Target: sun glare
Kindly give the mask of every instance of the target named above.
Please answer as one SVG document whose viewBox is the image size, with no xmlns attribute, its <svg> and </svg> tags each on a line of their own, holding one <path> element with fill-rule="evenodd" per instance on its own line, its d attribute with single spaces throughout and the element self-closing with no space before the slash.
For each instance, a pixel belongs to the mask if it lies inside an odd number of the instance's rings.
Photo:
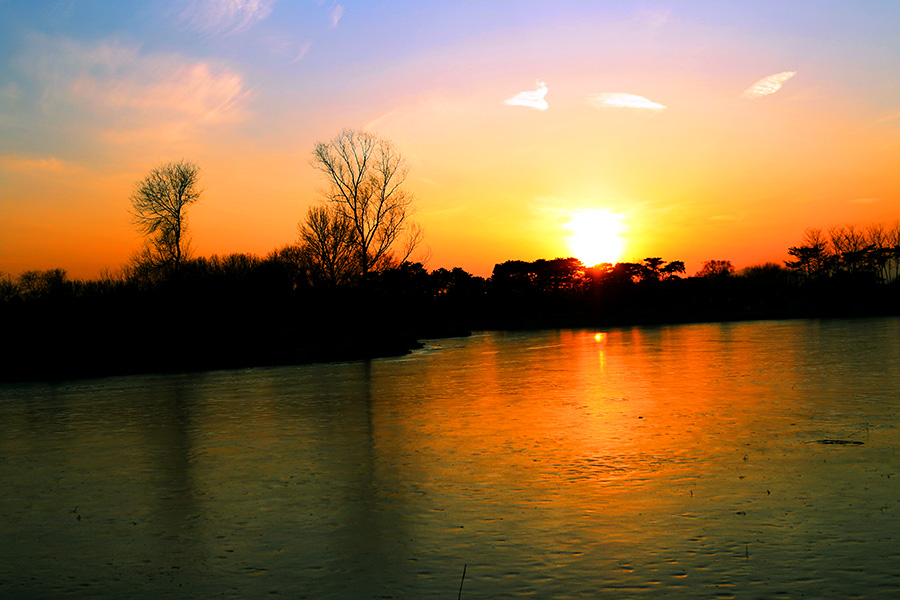
<svg viewBox="0 0 900 600">
<path fill-rule="evenodd" d="M 619 261 L 624 250 L 625 241 L 622 235 L 625 230 L 622 215 L 603 209 L 580 210 L 572 214 L 571 220 L 563 226 L 571 232 L 568 238 L 569 248 L 572 254 L 588 267 L 601 263 L 615 263 Z"/>
</svg>

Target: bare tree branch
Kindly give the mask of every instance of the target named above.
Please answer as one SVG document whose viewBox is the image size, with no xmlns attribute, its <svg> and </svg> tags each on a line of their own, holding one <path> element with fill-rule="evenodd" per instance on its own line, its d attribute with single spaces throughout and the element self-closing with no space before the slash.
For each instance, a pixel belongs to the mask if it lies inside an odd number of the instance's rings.
<svg viewBox="0 0 900 600">
<path fill-rule="evenodd" d="M 331 141 L 316 143 L 311 162 L 313 167 L 325 174 L 328 186 L 323 195 L 333 214 L 328 217 L 330 223 L 346 222 L 351 234 L 345 242 L 351 248 L 359 274 L 364 277 L 371 271 L 383 269 L 407 259 L 423 239 L 421 229 L 409 221 L 413 197 L 402 188 L 409 172 L 402 157 L 391 143 L 365 131 L 357 130 L 344 130 Z M 301 232 L 316 233 L 315 219 L 322 219 L 325 215 L 308 213 L 306 225 L 301 225 Z M 310 248 L 320 252 L 324 251 L 321 236 L 315 243 L 305 240 Z M 331 260 L 327 253 L 320 255 L 321 262 L 327 263 Z M 402 247 L 398 255 L 392 254 L 399 243 Z"/>
<path fill-rule="evenodd" d="M 137 183 L 131 197 L 133 223 L 149 238 L 145 247 L 133 259 L 137 265 L 154 268 L 178 267 L 190 255 L 186 208 L 200 199 L 201 191 L 198 187 L 199 167 L 194 163 L 182 160 L 163 164 L 153 169 L 144 179 Z"/>
<path fill-rule="evenodd" d="M 304 250 L 303 256 L 312 276 L 319 281 L 332 285 L 340 285 L 349 281 L 358 269 L 352 242 L 354 233 L 351 223 L 344 215 L 331 210 L 326 205 L 309 208 L 305 221 L 298 227 Z"/>
</svg>

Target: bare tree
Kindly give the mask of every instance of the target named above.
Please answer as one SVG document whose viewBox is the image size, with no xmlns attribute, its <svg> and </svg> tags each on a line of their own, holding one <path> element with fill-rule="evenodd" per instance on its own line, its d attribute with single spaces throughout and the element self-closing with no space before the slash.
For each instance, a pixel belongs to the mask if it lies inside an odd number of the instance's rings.
<svg viewBox="0 0 900 600">
<path fill-rule="evenodd" d="M 412 224 L 410 218 L 413 197 L 402 187 L 408 172 L 405 162 L 393 144 L 368 132 L 348 129 L 329 141 L 316 143 L 311 165 L 325 174 L 328 187 L 322 194 L 335 213 L 329 217 L 332 221 L 343 219 L 349 225 L 352 234 L 349 240 L 360 273 L 364 278 L 368 272 L 404 262 L 421 242 L 421 230 Z"/>
<path fill-rule="evenodd" d="M 836 259 L 834 253 L 829 250 L 829 243 L 820 229 L 810 228 L 804 231 L 803 245 L 789 248 L 788 253 L 797 260 L 785 261 L 785 266 L 794 271 L 801 274 L 805 279 L 812 279 L 829 275 L 834 267 Z M 836 238 L 832 237 L 832 242 Z"/>
<path fill-rule="evenodd" d="M 20 273 L 16 283 L 20 295 L 25 298 L 36 298 L 62 295 L 71 290 L 71 283 L 68 279 L 66 270 L 57 268 L 45 270 L 30 270 Z"/>
<path fill-rule="evenodd" d="M 0 271 L 0 302 L 5 302 L 11 300 L 17 296 L 19 292 L 17 284 L 11 278 L 10 274 Z"/>
<path fill-rule="evenodd" d="M 300 224 L 298 229 L 302 243 L 302 256 L 313 279 L 331 285 L 338 285 L 346 283 L 357 273 L 358 267 L 354 245 L 354 230 L 349 219 L 329 206 L 316 206 L 308 209 L 305 221 Z"/>
<path fill-rule="evenodd" d="M 886 249 L 886 234 L 883 224 L 877 223 L 866 227 L 863 233 L 867 249 L 868 259 L 871 270 L 875 273 L 878 280 L 883 282 L 887 280 L 887 271 L 890 254 Z"/>
<path fill-rule="evenodd" d="M 153 169 L 144 179 L 137 183 L 131 197 L 133 222 L 145 235 L 150 236 L 145 246 L 133 260 L 140 265 L 153 268 L 170 267 L 177 269 L 190 253 L 186 211 L 187 207 L 200 199 L 201 191 L 198 187 L 200 169 L 195 163 L 183 160 L 164 164 Z"/>
<path fill-rule="evenodd" d="M 840 261 L 840 267 L 851 273 L 872 270 L 871 259 L 871 248 L 868 244 L 865 231 L 852 225 L 841 227 L 834 227 L 829 229 L 830 240 L 836 256 Z"/>
</svg>

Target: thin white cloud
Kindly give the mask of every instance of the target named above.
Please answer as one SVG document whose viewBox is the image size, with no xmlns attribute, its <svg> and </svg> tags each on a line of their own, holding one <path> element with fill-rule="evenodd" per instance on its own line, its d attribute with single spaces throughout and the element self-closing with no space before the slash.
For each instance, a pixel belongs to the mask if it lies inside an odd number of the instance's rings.
<svg viewBox="0 0 900 600">
<path fill-rule="evenodd" d="M 533 91 L 523 91 L 510 98 L 504 102 L 509 105 L 528 107 L 543 111 L 547 110 L 549 106 L 545 99 L 548 89 L 545 83 L 540 80 L 536 82 L 538 89 Z"/>
<path fill-rule="evenodd" d="M 80 172 L 82 169 L 76 165 L 59 159 L 55 157 L 27 157 L 12 155 L 0 156 L 0 168 L 7 171 L 30 172 L 60 173 L 64 174 Z"/>
<path fill-rule="evenodd" d="M 332 27 L 336 27 L 341 19 L 344 13 L 344 7 L 340 4 L 336 4 L 331 11 L 330 15 L 331 25 Z"/>
<path fill-rule="evenodd" d="M 181 131 L 186 136 L 205 126 L 239 122 L 245 118 L 245 100 L 250 94 L 241 75 L 225 67 L 170 54 L 143 54 L 136 48 L 114 43 L 86 46 L 74 42 L 40 38 L 28 54 L 19 59 L 19 65 L 42 87 L 41 108 L 46 115 L 63 114 L 67 122 L 84 122 L 107 132 L 115 132 L 118 140 L 130 132 L 142 132 L 144 136 L 158 137 L 165 132 Z"/>
<path fill-rule="evenodd" d="M 290 64 L 293 64 L 302 60 L 306 55 L 311 47 L 311 42 L 305 42 L 301 47 L 296 57 L 292 60 Z"/>
<path fill-rule="evenodd" d="M 624 108 L 644 110 L 659 111 L 665 109 L 666 106 L 652 101 L 642 96 L 626 93 L 598 93 L 589 96 L 588 101 L 591 105 L 597 108 Z"/>
<path fill-rule="evenodd" d="M 747 89 L 742 94 L 743 97 L 753 99 L 758 98 L 772 94 L 781 89 L 784 83 L 796 75 L 796 71 L 786 71 L 763 78 Z"/>
<path fill-rule="evenodd" d="M 188 0 L 187 5 L 180 15 L 181 19 L 194 29 L 209 34 L 218 34 L 235 33 L 246 29 L 266 18 L 271 14 L 273 6 L 277 0 Z"/>
</svg>

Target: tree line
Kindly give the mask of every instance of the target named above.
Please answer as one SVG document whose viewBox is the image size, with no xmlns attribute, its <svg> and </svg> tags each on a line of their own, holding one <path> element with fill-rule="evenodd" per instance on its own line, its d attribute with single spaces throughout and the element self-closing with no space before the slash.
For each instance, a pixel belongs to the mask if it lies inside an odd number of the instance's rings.
<svg viewBox="0 0 900 600">
<path fill-rule="evenodd" d="M 826 232 L 814 228 L 806 230 L 801 245 L 789 248 L 788 253 L 793 259 L 786 262 L 787 266 L 807 280 L 820 280 L 832 278 L 877 281 L 892 281 L 900 277 L 900 223 L 888 228 L 881 224 L 874 224 L 862 229 L 852 225 L 832 228 Z"/>
<path fill-rule="evenodd" d="M 393 144 L 365 132 L 346 130 L 331 140 L 316 144 L 311 161 L 327 181 L 320 204 L 310 208 L 298 226 L 297 241 L 260 256 L 248 254 L 196 257 L 192 254 L 187 216 L 189 207 L 202 199 L 198 165 L 184 160 L 158 166 L 136 184 L 129 201 L 134 223 L 145 236 L 145 243 L 119 272 L 90 280 L 71 280 L 63 269 L 24 272 L 15 277 L 0 273 L 0 307 L 8 356 L 0 368 L 0 379 L 54 379 L 128 373 L 225 368 L 361 358 L 404 353 L 425 338 L 467 334 L 470 330 L 563 327 L 596 327 L 719 320 L 897 314 L 900 307 L 900 226 L 840 227 L 827 231 L 807 230 L 800 245 L 787 249 L 791 259 L 782 264 L 767 263 L 736 271 L 729 260 L 708 260 L 694 276 L 687 276 L 683 261 L 649 257 L 641 261 L 587 266 L 575 258 L 497 263 L 487 279 L 458 268 L 428 271 L 422 263 L 409 260 L 422 241 L 422 230 L 413 220 L 413 198 L 403 187 L 408 169 Z"/>
</svg>

